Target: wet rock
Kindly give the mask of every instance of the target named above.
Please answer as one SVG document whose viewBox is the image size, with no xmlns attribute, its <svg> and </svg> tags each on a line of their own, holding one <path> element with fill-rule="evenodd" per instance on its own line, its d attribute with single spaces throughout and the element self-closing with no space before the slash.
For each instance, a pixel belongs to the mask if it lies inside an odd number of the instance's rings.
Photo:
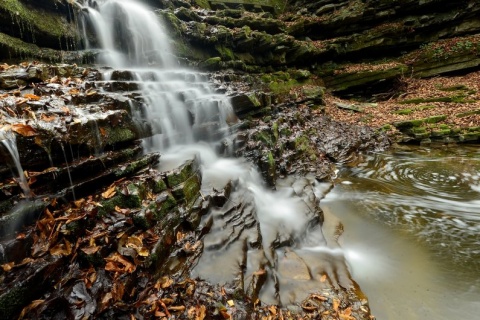
<svg viewBox="0 0 480 320">
<path fill-rule="evenodd" d="M 0 216 L 0 235 L 5 236 L 15 233 L 18 230 L 25 225 L 29 225 L 35 221 L 40 215 L 48 205 L 48 201 L 37 199 L 39 200 L 25 200 L 21 201 L 14 205 L 11 209 Z"/>
<path fill-rule="evenodd" d="M 30 264 L 20 267 L 22 271 L 14 275 L 14 279 L 8 277 L 2 281 L 0 288 L 0 308 L 4 317 L 10 319 L 18 315 L 23 307 L 39 297 L 44 290 L 52 286 L 55 281 L 59 280 L 60 273 L 58 271 L 62 269 L 64 264 L 64 258 L 57 256 L 38 260 Z"/>
<path fill-rule="evenodd" d="M 198 157 L 194 155 L 194 158 L 186 161 L 177 168 L 166 173 L 166 183 L 169 188 L 173 188 L 184 182 L 191 177 L 199 173 L 200 161 Z"/>
</svg>

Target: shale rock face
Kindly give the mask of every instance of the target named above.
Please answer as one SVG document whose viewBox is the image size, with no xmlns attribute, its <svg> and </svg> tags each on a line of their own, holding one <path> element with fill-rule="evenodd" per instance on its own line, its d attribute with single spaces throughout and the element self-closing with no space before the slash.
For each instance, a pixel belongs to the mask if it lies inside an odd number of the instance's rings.
<svg viewBox="0 0 480 320">
<path fill-rule="evenodd" d="M 215 70 L 231 68 L 242 71 L 263 73 L 286 68 L 304 68 L 323 79 L 327 87 L 340 92 L 378 84 L 384 84 L 406 74 L 424 77 L 455 71 L 464 70 L 479 66 L 478 49 L 479 43 L 477 35 L 480 30 L 478 15 L 480 7 L 476 1 L 456 2 L 435 0 L 431 1 L 335 1 L 291 2 L 283 9 L 273 14 L 234 9 L 225 2 L 225 7 L 216 7 L 215 11 L 189 9 L 184 7 L 178 9 L 157 11 L 177 38 L 176 43 L 179 54 L 205 70 Z M 371 67 L 376 70 L 374 74 L 365 73 L 356 77 L 344 72 L 350 65 L 367 60 Z M 447 48 L 440 44 L 447 39 L 451 39 Z M 393 63 L 385 67 L 385 62 Z M 382 68 L 375 67 L 383 64 Z"/>
<path fill-rule="evenodd" d="M 72 8 L 66 1 L 50 0 L 41 2 L 26 0 L 9 0 L 0 2 L 0 56 L 2 60 L 23 57 L 23 58 L 34 57 L 50 61 L 60 61 L 70 59 L 76 55 L 73 53 L 62 53 L 60 49 L 66 52 L 76 50 L 77 38 Z"/>
</svg>

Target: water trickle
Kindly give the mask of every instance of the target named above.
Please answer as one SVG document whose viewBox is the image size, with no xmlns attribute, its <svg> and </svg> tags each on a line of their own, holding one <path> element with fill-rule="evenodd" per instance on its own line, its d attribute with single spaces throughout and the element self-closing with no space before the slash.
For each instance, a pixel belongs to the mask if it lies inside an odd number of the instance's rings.
<svg viewBox="0 0 480 320">
<path fill-rule="evenodd" d="M 6 131 L 0 130 L 0 140 L 5 148 L 8 152 L 12 159 L 16 170 L 18 175 L 17 181 L 23 192 L 26 198 L 32 198 L 32 193 L 29 187 L 21 164 L 16 142 L 16 137 L 14 133 L 10 131 Z"/>
<path fill-rule="evenodd" d="M 71 190 L 74 201 L 76 201 L 75 191 L 74 188 L 73 181 L 71 175 L 70 169 L 67 156 L 63 143 L 60 143 L 61 148 L 64 156 L 65 162 L 65 164 L 67 171 L 70 183 L 70 190 Z"/>
</svg>

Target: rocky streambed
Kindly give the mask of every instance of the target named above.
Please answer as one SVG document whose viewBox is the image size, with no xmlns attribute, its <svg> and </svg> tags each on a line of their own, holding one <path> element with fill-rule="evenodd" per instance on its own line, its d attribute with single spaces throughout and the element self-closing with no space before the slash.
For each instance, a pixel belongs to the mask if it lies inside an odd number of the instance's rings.
<svg viewBox="0 0 480 320">
<path fill-rule="evenodd" d="M 18 160 L 2 145 L 1 259 L 2 269 L 1 308 L 8 317 L 86 317 L 167 316 L 173 314 L 188 317 L 221 317 L 300 316 L 315 317 L 322 313 L 336 319 L 341 315 L 363 319 L 369 315 L 367 302 L 342 266 L 344 281 L 334 273 L 319 270 L 316 276 L 305 270 L 305 280 L 313 276 L 320 285 L 307 300 L 308 292 L 300 291 L 299 297 L 291 301 L 283 297 L 284 307 L 298 301 L 298 309 L 280 309 L 274 299 L 267 306 L 257 299 L 267 276 L 279 272 L 288 278 L 289 268 L 275 267 L 266 261 L 249 270 L 251 276 L 226 282 L 222 287 L 189 277 L 204 249 L 204 239 L 212 232 L 212 211 L 223 210 L 225 218 L 233 210 L 242 214 L 232 218 L 243 222 L 234 228 L 258 230 L 257 238 L 267 237 L 259 229 L 258 212 L 238 208 L 251 206 L 252 200 L 240 194 L 235 179 L 210 187 L 202 178 L 202 159 L 193 154 L 164 169 L 161 153 L 142 153 L 140 140 L 150 134 L 135 124 L 132 115 L 142 102 L 141 93 L 127 71 L 115 71 L 107 82 L 96 69 L 71 65 L 49 65 L 33 62 L 20 65 L 3 65 L 2 77 L 4 85 L 1 103 L 2 125 L 2 143 L 9 142 L 18 152 Z M 336 161 L 351 161 L 359 151 L 388 148 L 388 138 L 365 127 L 347 126 L 332 120 L 317 109 L 289 102 L 281 104 L 270 102 L 271 113 L 262 119 L 243 121 L 236 124 L 233 136 L 221 143 L 218 152 L 226 154 L 228 149 L 258 164 L 270 188 L 275 188 L 277 179 L 294 175 L 310 177 L 298 191 L 299 201 L 311 211 L 312 225 L 319 229 L 324 216 L 318 206 L 321 195 L 310 189 L 319 181 L 328 181 Z M 239 113 L 257 109 L 255 92 L 236 93 L 232 99 L 234 107 Z M 271 239 L 270 251 L 292 246 L 295 241 L 279 234 Z M 286 259 L 307 268 L 295 252 L 291 252 Z M 311 98 L 322 105 L 322 94 Z M 251 246 L 265 251 L 261 241 Z M 16 81 L 17 88 L 10 87 L 10 81 Z"/>
</svg>

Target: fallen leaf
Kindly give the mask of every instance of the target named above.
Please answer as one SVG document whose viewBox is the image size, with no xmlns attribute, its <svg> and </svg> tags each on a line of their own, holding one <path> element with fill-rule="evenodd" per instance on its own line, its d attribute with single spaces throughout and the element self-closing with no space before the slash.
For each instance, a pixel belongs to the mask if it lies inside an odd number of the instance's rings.
<svg viewBox="0 0 480 320">
<path fill-rule="evenodd" d="M 47 122 L 51 122 L 57 119 L 58 117 L 55 115 L 54 114 L 50 116 L 45 115 L 47 114 L 42 114 L 41 116 L 41 120 Z"/>
<path fill-rule="evenodd" d="M 24 97 L 30 100 L 39 101 L 40 99 L 40 97 L 34 94 L 32 94 L 28 93 L 24 95 Z"/>
<path fill-rule="evenodd" d="M 11 130 L 23 136 L 24 136 L 28 137 L 37 135 L 37 133 L 30 125 L 22 124 L 15 124 L 11 126 Z"/>
<path fill-rule="evenodd" d="M 75 88 L 73 88 L 69 90 L 69 94 L 74 95 L 78 95 L 80 93 L 79 89 Z"/>
<path fill-rule="evenodd" d="M 60 243 L 55 246 L 49 250 L 50 254 L 53 255 L 58 255 L 67 256 L 71 254 L 72 252 L 72 248 L 71 244 L 68 240 L 64 239 L 63 238 L 64 243 Z"/>
<path fill-rule="evenodd" d="M 26 314 L 32 310 L 37 308 L 40 305 L 46 301 L 44 300 L 33 300 L 29 305 L 23 308 L 18 318 L 18 320 L 20 320 L 24 318 Z"/>
<path fill-rule="evenodd" d="M 98 246 L 88 246 L 90 247 L 82 248 L 81 247 L 81 252 L 82 250 L 85 254 L 90 255 L 94 254 L 100 250 L 100 247 Z"/>
<path fill-rule="evenodd" d="M 109 271 L 123 273 L 131 273 L 136 270 L 136 266 L 127 259 L 121 255 L 117 253 L 112 254 L 114 255 L 104 259 L 108 262 L 107 263 L 104 270 Z"/>
<path fill-rule="evenodd" d="M 9 262 L 11 263 L 7 263 L 2 265 L 1 266 L 4 272 L 7 272 L 11 270 L 15 264 L 15 262 Z"/>
<path fill-rule="evenodd" d="M 160 280 L 160 285 L 162 289 L 164 289 L 170 287 L 174 282 L 171 278 L 167 277 L 162 277 Z"/>
<path fill-rule="evenodd" d="M 338 309 L 340 302 L 338 299 L 334 298 L 333 301 L 333 308 L 335 312 L 338 312 Z"/>
<path fill-rule="evenodd" d="M 115 186 L 112 186 L 104 192 L 102 193 L 102 197 L 106 199 L 112 198 L 116 193 Z"/>
</svg>

